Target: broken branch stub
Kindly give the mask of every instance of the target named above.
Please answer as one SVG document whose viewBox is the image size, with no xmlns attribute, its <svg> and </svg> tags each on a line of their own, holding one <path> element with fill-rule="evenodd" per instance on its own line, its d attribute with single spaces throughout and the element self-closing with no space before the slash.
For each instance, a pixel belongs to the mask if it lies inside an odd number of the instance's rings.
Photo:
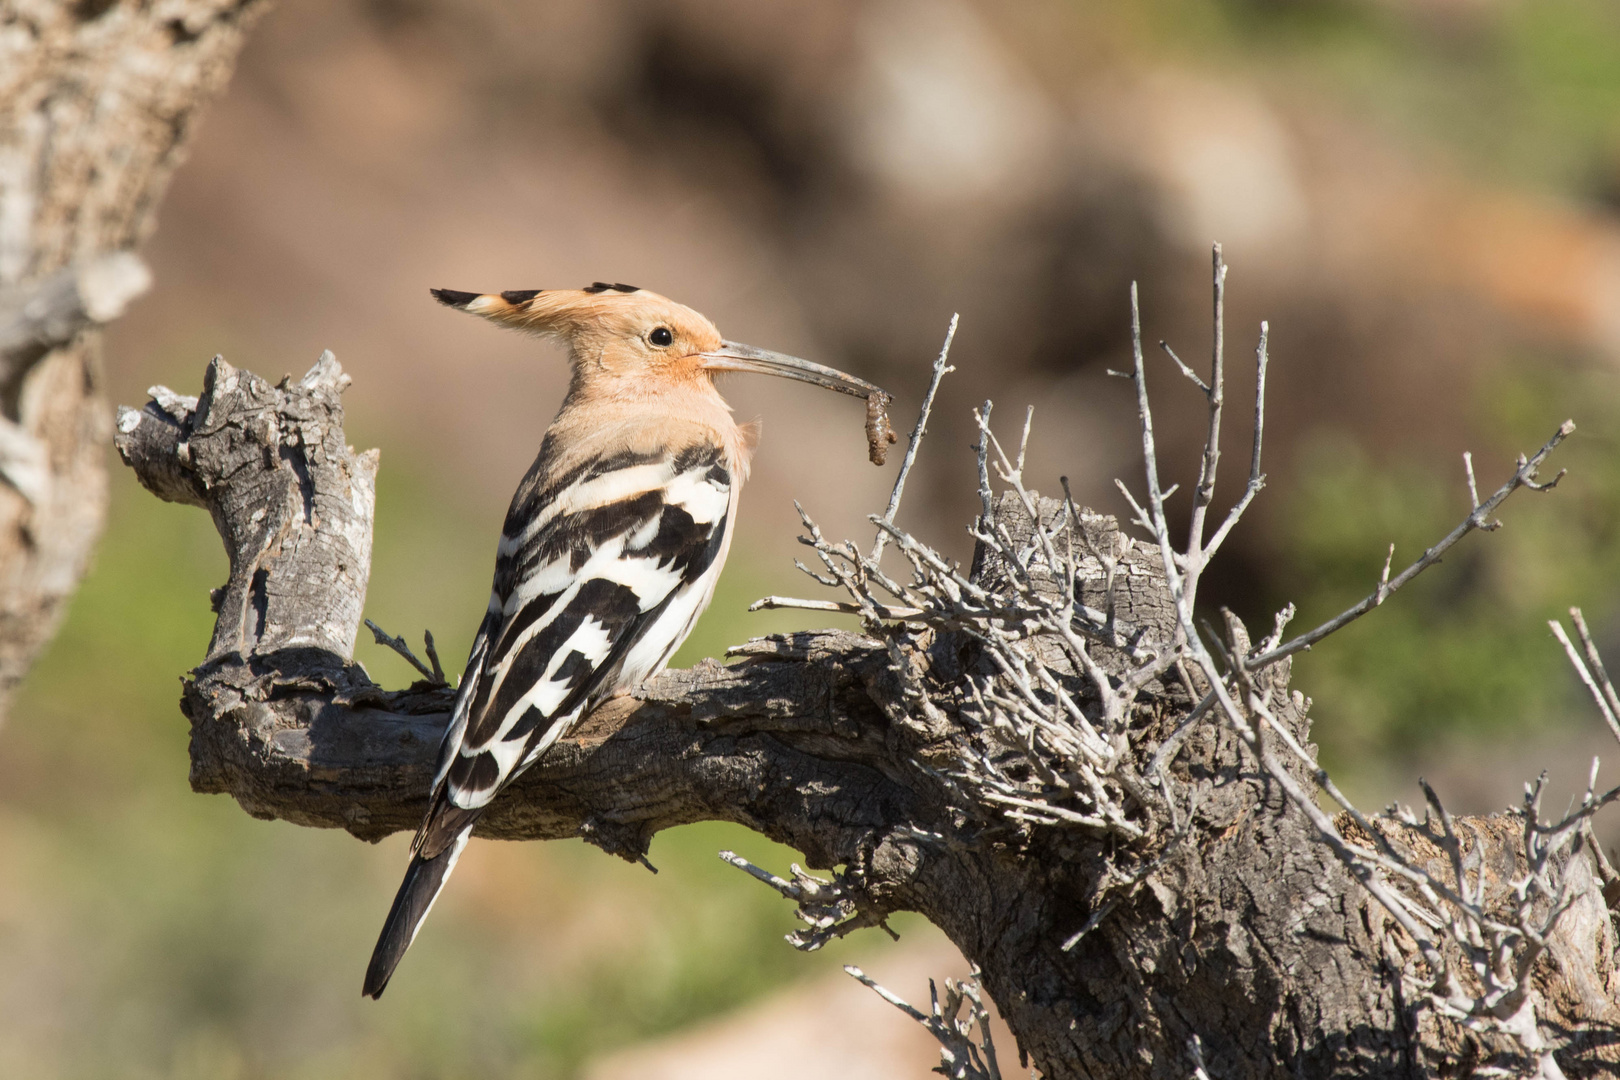
<svg viewBox="0 0 1620 1080">
<path fill-rule="evenodd" d="M 299 383 L 274 386 L 250 372 L 239 371 L 217 356 L 208 366 L 201 398 L 187 398 L 159 386 L 143 411 L 121 408 L 115 442 L 122 458 L 158 497 L 207 507 L 212 514 L 231 561 L 229 580 L 215 596 L 218 618 L 207 656 L 211 660 L 301 648 L 322 649 L 345 661 L 352 659 L 369 573 L 378 453 L 355 454 L 344 442 L 342 392 L 350 380 L 331 353 L 326 351 Z"/>
</svg>

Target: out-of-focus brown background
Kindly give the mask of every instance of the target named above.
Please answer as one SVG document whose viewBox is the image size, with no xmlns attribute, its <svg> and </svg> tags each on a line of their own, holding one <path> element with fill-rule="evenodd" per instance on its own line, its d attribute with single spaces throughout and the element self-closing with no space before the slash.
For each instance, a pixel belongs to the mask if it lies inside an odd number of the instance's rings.
<svg viewBox="0 0 1620 1080">
<path fill-rule="evenodd" d="M 463 657 L 480 613 L 500 518 L 565 385 L 556 351 L 433 305 L 428 287 L 486 290 L 629 281 L 693 304 L 732 337 L 844 367 L 891 387 L 908 417 L 952 311 L 963 314 L 954 360 L 902 515 L 915 532 L 963 558 L 972 506 L 970 408 L 990 396 L 1007 439 L 1034 403 L 1030 481 L 1121 514 L 1114 477 L 1140 487 L 1129 387 L 1104 372 L 1128 365 L 1128 286 L 1140 281 L 1146 334 L 1202 367 L 1209 351 L 1209 243 L 1220 239 L 1230 265 L 1227 342 L 1234 402 L 1249 394 L 1258 321 L 1272 322 L 1267 488 L 1206 588 L 1256 624 L 1290 599 L 1317 622 L 1371 588 L 1389 541 L 1408 560 L 1467 513 L 1461 451 L 1492 488 L 1568 415 L 1579 422 L 1558 492 L 1509 504 L 1502 533 L 1478 538 L 1385 608 L 1296 663 L 1326 759 L 1370 805 L 1413 797 L 1421 770 L 1461 809 L 1501 806 L 1543 765 L 1568 783 L 1605 744 L 1544 623 L 1579 602 L 1617 658 L 1620 483 L 1620 10 L 1604 0 L 1035 0 L 1017 5 L 957 0 L 286 1 L 258 27 L 226 99 L 211 111 L 147 250 L 158 285 L 109 336 L 105 362 L 113 399 L 137 404 L 158 381 L 192 393 L 214 352 L 271 377 L 303 370 L 330 347 L 351 373 L 349 437 L 384 451 L 369 615 L 395 633 L 432 628 L 447 657 Z M 451 1077 L 924 1076 L 935 1059 L 911 1024 L 836 970 L 855 961 L 913 1001 L 961 963 L 931 927 L 902 919 L 899 946 L 872 930 L 809 958 L 781 943 L 789 906 L 713 857 L 727 845 L 779 870 L 795 855 L 729 826 L 677 829 L 654 842 L 655 877 L 578 844 L 475 845 L 383 1002 L 360 1001 L 359 976 L 405 858 L 403 837 L 379 845 L 247 818 L 228 800 L 190 795 L 175 677 L 202 656 L 224 560 L 205 516 L 151 500 L 119 472 L 109 533 L 64 631 L 0 731 L 0 1077 Z M 806 620 L 744 613 L 753 597 L 817 589 L 793 569 L 796 497 L 832 535 L 865 536 L 894 473 L 866 465 L 856 405 L 794 384 L 737 380 L 725 392 L 765 429 L 726 579 L 679 663 Z M 1202 404 L 1163 356 L 1150 357 L 1166 464 L 1190 487 Z M 410 677 L 400 660 L 368 644 L 361 658 L 389 686 Z M 1232 480 L 1248 460 L 1240 405 L 1226 449 Z"/>
</svg>

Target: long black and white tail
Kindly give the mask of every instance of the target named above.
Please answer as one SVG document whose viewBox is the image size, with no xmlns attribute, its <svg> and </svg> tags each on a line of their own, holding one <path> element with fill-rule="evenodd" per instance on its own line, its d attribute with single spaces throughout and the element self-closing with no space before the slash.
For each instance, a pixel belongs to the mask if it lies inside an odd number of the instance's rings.
<svg viewBox="0 0 1620 1080">
<path fill-rule="evenodd" d="M 376 999 L 380 997 L 448 878 L 467 843 L 479 813 L 446 806 L 449 812 L 438 815 L 426 825 L 378 939 L 366 973 L 362 995 Z M 433 840 L 436 831 L 442 839 L 436 844 L 423 842 Z"/>
</svg>

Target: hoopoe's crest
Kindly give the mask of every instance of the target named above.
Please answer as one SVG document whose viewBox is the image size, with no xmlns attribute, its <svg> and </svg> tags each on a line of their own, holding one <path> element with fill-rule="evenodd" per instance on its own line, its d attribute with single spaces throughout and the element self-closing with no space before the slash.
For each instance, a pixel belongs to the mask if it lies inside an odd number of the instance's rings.
<svg viewBox="0 0 1620 1080">
<path fill-rule="evenodd" d="M 747 470 L 750 440 L 712 383 L 715 372 L 748 371 L 782 375 L 863 397 L 883 391 L 834 369 L 724 340 L 709 319 L 681 304 L 629 285 L 598 283 L 581 290 L 528 290 L 486 294 L 433 290 L 440 302 L 507 325 L 556 338 L 567 346 L 573 371 L 568 396 L 544 436 L 538 456 L 514 496 L 499 539 L 492 592 L 460 686 L 441 750 L 428 811 L 413 846 L 413 856 L 368 968 L 364 993 L 379 997 L 491 800 L 599 702 L 662 670 L 710 601 L 732 537 L 738 495 Z"/>
<path fill-rule="evenodd" d="M 483 295 L 433 290 L 439 301 L 507 326 L 558 339 L 575 353 L 575 377 L 600 381 L 641 382 L 650 388 L 707 377 L 700 355 L 722 347 L 722 338 L 712 323 L 698 312 L 654 293 L 631 286 L 597 284 L 582 290 L 525 290 Z"/>
</svg>

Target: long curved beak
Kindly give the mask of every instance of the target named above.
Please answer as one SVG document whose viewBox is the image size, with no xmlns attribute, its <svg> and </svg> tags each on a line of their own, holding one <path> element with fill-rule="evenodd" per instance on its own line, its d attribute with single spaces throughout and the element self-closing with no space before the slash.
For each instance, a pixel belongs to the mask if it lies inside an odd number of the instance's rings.
<svg viewBox="0 0 1620 1080">
<path fill-rule="evenodd" d="M 789 355 L 724 340 L 720 349 L 699 354 L 707 370 L 717 372 L 744 372 L 768 374 L 796 379 L 861 398 L 869 398 L 875 394 L 887 396 L 879 387 L 840 371 Z"/>
</svg>

